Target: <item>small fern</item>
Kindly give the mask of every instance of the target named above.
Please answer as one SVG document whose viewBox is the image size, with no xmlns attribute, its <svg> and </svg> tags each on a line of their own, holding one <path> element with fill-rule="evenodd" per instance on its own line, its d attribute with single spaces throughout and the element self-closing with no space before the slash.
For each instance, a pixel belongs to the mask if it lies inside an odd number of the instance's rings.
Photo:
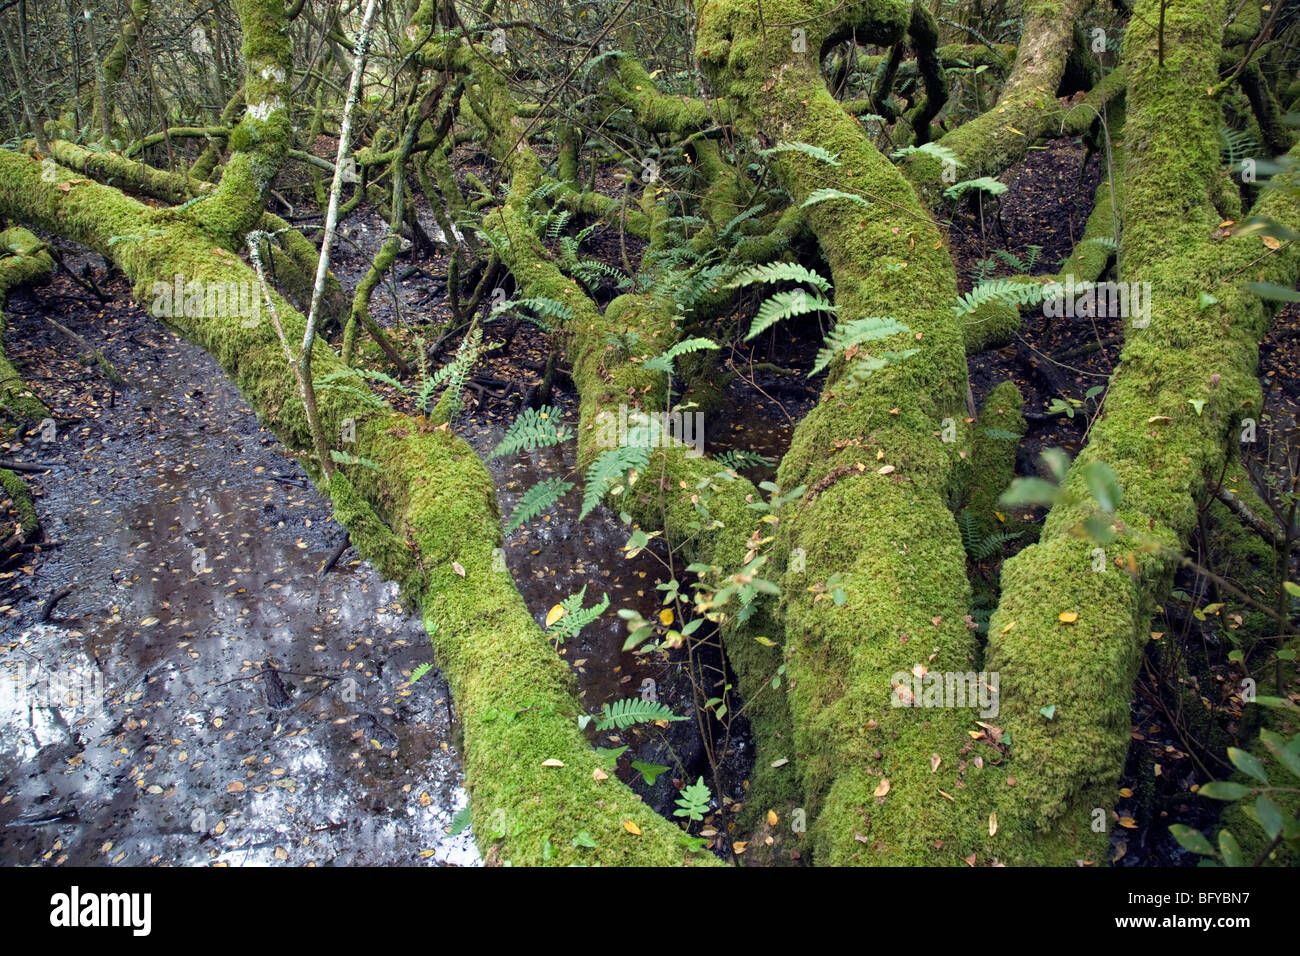
<svg viewBox="0 0 1300 956">
<path fill-rule="evenodd" d="M 746 450 L 738 450 L 732 449 L 717 456 L 716 460 L 722 467 L 736 471 L 758 467 L 770 467 L 775 463 L 760 454 Z"/>
<path fill-rule="evenodd" d="M 562 414 L 561 409 L 551 406 L 546 406 L 540 409 L 525 408 L 521 415 L 511 424 L 506 433 L 488 456 L 492 458 L 521 451 L 553 446 L 572 437 L 572 433 L 560 421 Z"/>
<path fill-rule="evenodd" d="M 637 724 L 655 721 L 682 721 L 688 718 L 676 715 L 665 704 L 647 701 L 637 698 L 627 698 L 616 701 L 611 706 L 608 702 L 602 705 L 602 712 L 596 723 L 596 730 L 626 729 Z"/>
<path fill-rule="evenodd" d="M 976 565 L 988 560 L 1002 551 L 1008 544 L 1022 536 L 1023 532 L 998 531 L 982 535 L 978 519 L 965 507 L 958 515 L 958 524 L 964 548 L 970 561 Z"/>
<path fill-rule="evenodd" d="M 834 200 L 847 200 L 864 207 L 870 205 L 870 201 L 859 195 L 831 188 L 820 188 L 812 192 L 801 206 L 807 207 L 827 201 Z"/>
<path fill-rule="evenodd" d="M 796 152 L 838 168 L 841 165 L 837 156 L 820 147 L 804 142 L 778 142 L 773 148 L 758 151 L 761 156 L 768 157 L 779 153 Z"/>
<path fill-rule="evenodd" d="M 721 348 L 718 344 L 707 338 L 697 337 L 684 340 L 675 344 L 671 348 L 657 356 L 643 361 L 643 368 L 648 371 L 656 371 L 671 374 L 673 370 L 673 362 L 680 355 L 703 350 L 715 350 Z"/>
<path fill-rule="evenodd" d="M 575 485 L 558 477 L 552 477 L 541 481 L 527 490 L 518 502 L 508 522 L 504 533 L 508 535 L 525 524 L 535 519 L 558 502 Z"/>
<path fill-rule="evenodd" d="M 965 295 L 959 297 L 953 311 L 959 316 L 971 315 L 987 302 L 998 302 L 1019 307 L 1037 304 L 1043 300 L 1045 283 L 1016 281 L 1004 278 L 982 282 Z"/>
<path fill-rule="evenodd" d="M 1043 247 L 1038 245 L 1032 245 L 1027 247 L 1024 259 L 1007 250 L 994 250 L 993 255 L 1000 259 L 1011 268 L 1021 273 L 1031 273 L 1034 268 L 1040 260 Z"/>
<path fill-rule="evenodd" d="M 803 290 L 777 292 L 763 302 L 756 313 L 745 341 L 752 340 L 777 322 L 799 315 L 818 311 L 835 312 L 836 308 L 833 303 L 820 296 L 810 295 Z"/>
<path fill-rule="evenodd" d="M 825 369 L 838 354 L 867 342 L 881 339 L 910 331 L 906 325 L 887 317 L 867 317 L 839 323 L 827 337 L 825 346 L 820 350 L 809 377 L 813 376 Z M 882 367 L 891 360 L 897 360 L 914 354 L 916 349 L 898 353 L 884 353 L 881 358 L 864 357 L 859 362 L 867 373 Z"/>
<path fill-rule="evenodd" d="M 604 451 L 588 468 L 585 478 L 583 502 L 579 518 L 585 518 L 604 497 L 609 490 L 622 484 L 631 471 L 643 471 L 648 466 L 650 443 L 633 443 L 630 429 L 628 444 Z"/>
<path fill-rule="evenodd" d="M 964 168 L 965 165 L 950 148 L 942 146 L 934 142 L 930 142 L 918 147 L 910 146 L 900 148 L 891 153 L 891 158 L 899 158 L 916 153 L 922 153 L 934 156 L 944 162 L 958 168 Z"/>
<path fill-rule="evenodd" d="M 786 281 L 803 282 L 813 286 L 823 293 L 829 292 L 832 284 L 818 273 L 797 263 L 780 262 L 751 267 L 743 271 L 729 284 L 728 288 L 736 288 L 755 283 L 774 283 Z"/>
<path fill-rule="evenodd" d="M 589 608 L 582 608 L 586 590 L 585 584 L 581 590 L 562 601 L 560 605 L 564 612 L 562 617 L 545 630 L 546 636 L 558 643 L 564 643 L 566 639 L 576 638 L 584 627 L 596 620 L 608 608 L 610 601 L 606 593 L 601 602 Z"/>
<path fill-rule="evenodd" d="M 944 196 L 953 199 L 959 199 L 968 192 L 974 190 L 993 196 L 1000 195 L 1008 191 L 1008 187 L 1003 183 L 989 176 L 980 177 L 956 183 L 944 190 Z"/>
<path fill-rule="evenodd" d="M 330 373 L 323 377 L 315 380 L 315 388 L 319 391 L 336 391 L 361 401 L 373 408 L 384 409 L 389 406 L 381 398 L 372 391 L 357 384 L 347 384 L 346 381 L 357 382 L 361 377 L 354 371 L 350 369 L 344 370 L 340 369 Z"/>
<path fill-rule="evenodd" d="M 459 415 L 463 405 L 462 393 L 466 379 L 478 357 L 481 345 L 481 331 L 476 325 L 462 341 L 452 361 L 435 375 L 434 379 L 447 381 L 447 387 L 443 394 L 446 404 L 447 421 L 452 421 Z"/>
</svg>

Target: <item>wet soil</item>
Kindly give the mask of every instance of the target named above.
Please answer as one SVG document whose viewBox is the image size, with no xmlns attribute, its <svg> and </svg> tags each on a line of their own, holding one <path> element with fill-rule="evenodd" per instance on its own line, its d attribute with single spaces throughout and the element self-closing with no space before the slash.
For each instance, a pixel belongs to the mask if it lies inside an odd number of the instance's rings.
<svg viewBox="0 0 1300 956">
<path fill-rule="evenodd" d="M 48 544 L 0 583 L 0 861 L 9 864 L 473 864 L 479 857 L 468 834 L 448 835 L 453 815 L 465 803 L 446 687 L 434 673 L 410 686 L 411 670 L 432 656 L 418 618 L 401 613 L 394 588 L 349 551 L 336 569 L 320 579 L 317 571 L 342 535 L 323 498 L 255 417 L 213 361 L 135 307 L 121 278 L 106 284 L 114 299 L 101 306 L 63 277 L 10 298 L 10 354 L 54 413 L 56 435 L 31 434 L 3 450 L 8 458 L 54 462 L 51 471 L 30 477 Z M 79 360 L 80 347 L 41 321 L 39 314 L 52 314 L 103 352 L 127 383 L 114 388 L 99 369 Z M 70 587 L 46 623 L 38 619 L 47 597 Z M 85 258 L 67 246 L 64 254 L 77 264 Z"/>
</svg>

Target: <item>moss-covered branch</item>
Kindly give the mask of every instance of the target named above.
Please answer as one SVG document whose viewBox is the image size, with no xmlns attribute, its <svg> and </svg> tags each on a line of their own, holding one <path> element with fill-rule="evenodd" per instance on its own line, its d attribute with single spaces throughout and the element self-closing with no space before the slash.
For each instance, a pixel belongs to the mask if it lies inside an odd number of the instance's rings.
<svg viewBox="0 0 1300 956">
<path fill-rule="evenodd" d="M 0 232 L 0 421 L 14 425 L 42 421 L 48 414 L 46 407 L 25 384 L 5 354 L 4 336 L 7 326 L 4 310 L 9 290 L 21 284 L 38 281 L 47 278 L 53 271 L 53 260 L 42 242 L 28 230 L 15 227 Z"/>
<path fill-rule="evenodd" d="M 687 861 L 676 827 L 654 814 L 618 781 L 592 779 L 599 762 L 574 722 L 579 711 L 567 667 L 552 651 L 507 574 L 493 571 L 493 549 L 501 546 L 500 526 L 491 479 L 470 448 L 451 433 L 374 405 L 363 380 L 354 375 L 348 391 L 320 389 L 319 410 L 328 435 L 341 435 L 353 423 L 356 441 L 341 448 L 380 466 L 345 465 L 336 472 L 335 505 L 361 551 L 404 585 L 408 597 L 420 605 L 438 658 L 454 692 L 465 731 L 465 768 L 476 832 L 489 859 L 540 864 L 545 843 L 555 848 L 551 863 L 666 864 Z M 252 271 L 191 222 L 163 217 L 111 189 L 82 180 L 65 191 L 41 180 L 41 163 L 0 150 L 0 214 L 31 222 L 97 249 L 123 267 L 141 297 L 177 273 L 203 283 L 254 282 Z M 263 420 L 272 426 L 292 450 L 310 447 L 306 419 L 277 334 L 265 318 L 249 328 L 238 318 L 202 315 L 171 318 L 179 330 L 213 354 Z M 303 317 L 274 292 L 270 298 L 289 336 L 302 335 Z M 318 379 L 347 370 L 319 340 L 313 362 Z M 579 849 L 571 841 L 583 829 L 598 842 L 594 850 Z M 138 235 L 139 241 L 109 243 L 119 235 Z M 639 837 L 624 827 L 624 819 L 638 825 Z M 507 834 L 500 842 L 491 835 L 500 828 Z"/>
<path fill-rule="evenodd" d="M 1121 268 L 1125 281 L 1150 283 L 1150 325 L 1144 329 L 1126 321 L 1127 341 L 1101 413 L 1063 485 L 1063 498 L 1049 513 L 1040 541 L 1003 565 L 1002 599 L 989 627 L 988 668 L 1002 673 L 1002 724 L 1013 734 L 1012 763 L 1018 786 L 1002 793 L 996 807 L 1008 834 L 1035 834 L 1027 862 L 1104 861 L 1107 835 L 1093 828 L 1097 809 L 1109 812 L 1129 742 L 1131 694 L 1153 611 L 1166 592 L 1212 475 L 1222 474 L 1227 445 L 1236 438 L 1242 418 L 1258 414 L 1257 343 L 1267 324 L 1266 308 L 1243 284 L 1259 278 L 1292 287 L 1300 270 L 1300 254 L 1291 243 L 1272 253 L 1256 237 L 1213 239 L 1218 219 L 1211 197 L 1218 172 L 1217 106 L 1205 93 L 1217 75 L 1223 4 L 1206 0 L 1165 8 L 1164 64 L 1159 65 L 1153 25 L 1160 19 L 1157 0 L 1138 4 L 1124 47 L 1130 77 L 1122 209 Z M 1096 558 L 1097 543 L 1076 531 L 1096 507 L 1089 489 L 1089 468 L 1100 462 L 1114 470 L 1124 494 L 1115 515 L 1116 536 Z M 1254 212 L 1300 227 L 1300 207 L 1294 187 L 1269 191 Z M 1057 618 L 1064 611 L 1080 615 L 1070 624 Z M 1051 721 L 1039 711 L 1053 705 Z"/>
</svg>

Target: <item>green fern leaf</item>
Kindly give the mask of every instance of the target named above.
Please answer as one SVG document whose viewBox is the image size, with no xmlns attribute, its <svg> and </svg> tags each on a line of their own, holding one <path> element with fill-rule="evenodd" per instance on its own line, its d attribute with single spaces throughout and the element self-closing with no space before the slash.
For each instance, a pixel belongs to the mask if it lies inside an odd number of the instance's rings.
<svg viewBox="0 0 1300 956">
<path fill-rule="evenodd" d="M 867 317 L 840 323 L 827 337 L 825 347 L 820 350 L 809 377 L 825 369 L 838 354 L 854 346 L 910 331 L 907 326 L 889 317 Z M 884 359 L 864 359 L 871 371 L 886 364 Z M 894 353 L 901 356 L 915 352 L 910 349 L 907 353 Z"/>
<path fill-rule="evenodd" d="M 746 341 L 751 340 L 778 322 L 797 315 L 820 311 L 834 312 L 836 308 L 832 303 L 820 296 L 810 295 L 802 290 L 777 292 L 761 304 L 754 318 L 749 332 L 746 337 Z"/>
<path fill-rule="evenodd" d="M 778 142 L 773 148 L 758 151 L 763 157 L 769 157 L 775 154 L 789 152 L 797 152 L 830 165 L 837 167 L 841 165 L 836 155 L 832 154 L 823 148 L 804 142 Z"/>
<path fill-rule="evenodd" d="M 505 530 L 507 535 L 538 516 L 558 502 L 575 485 L 558 477 L 545 479 L 528 489 L 520 499 L 513 512 Z"/>
<path fill-rule="evenodd" d="M 584 495 L 580 518 L 585 518 L 614 486 L 620 486 L 630 471 L 642 471 L 648 466 L 650 446 L 649 442 L 633 444 L 629 433 L 629 444 L 604 451 L 589 467 L 585 477 Z"/>
<path fill-rule="evenodd" d="M 847 200 L 862 206 L 869 206 L 870 202 L 865 198 L 859 195 L 831 188 L 822 188 L 813 191 L 801 206 L 806 207 L 827 201 L 840 199 Z"/>
<path fill-rule="evenodd" d="M 676 715 L 665 704 L 647 701 L 637 698 L 627 698 L 616 701 L 611 705 L 607 703 L 602 705 L 602 712 L 596 723 L 596 730 L 625 729 L 636 724 L 657 721 L 682 721 L 688 718 Z"/>
<path fill-rule="evenodd" d="M 583 628 L 601 616 L 608 607 L 610 602 L 606 593 L 601 602 L 589 608 L 582 608 L 586 590 L 585 584 L 581 590 L 562 601 L 560 606 L 565 611 L 564 615 L 545 631 L 547 637 L 562 643 L 567 639 L 576 638 Z"/>
<path fill-rule="evenodd" d="M 573 435 L 561 422 L 562 412 L 558 407 L 546 406 L 540 409 L 526 408 L 512 424 L 488 457 L 494 458 L 504 454 L 512 454 L 520 451 L 552 446 L 569 439 Z"/>
<path fill-rule="evenodd" d="M 796 263 L 780 262 L 751 267 L 743 271 L 729 284 L 727 288 L 739 288 L 753 283 L 803 282 L 813 286 L 823 293 L 830 292 L 831 283 L 815 271 Z"/>
</svg>

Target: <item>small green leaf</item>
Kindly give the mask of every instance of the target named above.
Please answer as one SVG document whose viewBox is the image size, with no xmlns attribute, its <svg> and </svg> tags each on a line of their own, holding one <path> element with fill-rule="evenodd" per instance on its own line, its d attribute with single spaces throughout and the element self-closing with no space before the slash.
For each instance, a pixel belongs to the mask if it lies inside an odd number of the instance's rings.
<svg viewBox="0 0 1300 956">
<path fill-rule="evenodd" d="M 1198 792 L 1201 796 L 1213 799 L 1228 801 L 1233 801 L 1249 795 L 1252 788 L 1234 782 L 1224 781 L 1212 781 L 1201 786 Z"/>
<path fill-rule="evenodd" d="M 1039 712 L 1040 714 L 1049 720 L 1053 720 L 1056 712 L 1056 706 L 1053 704 L 1042 707 Z"/>
<path fill-rule="evenodd" d="M 632 768 L 640 773 L 643 779 L 648 786 L 654 786 L 657 777 L 670 769 L 668 766 L 657 765 L 637 760 L 631 762 Z"/>
<path fill-rule="evenodd" d="M 450 835 L 457 835 L 461 833 L 471 825 L 471 817 L 469 807 L 467 806 L 458 811 L 454 814 L 448 831 Z"/>
<path fill-rule="evenodd" d="M 1252 753 L 1233 747 L 1227 747 L 1227 755 L 1236 768 L 1261 783 L 1268 785 L 1269 781 L 1267 774 L 1259 760 Z"/>
<path fill-rule="evenodd" d="M 1187 402 L 1192 405 L 1198 416 L 1200 416 L 1207 401 L 1203 399 L 1192 399 Z"/>
<path fill-rule="evenodd" d="M 1271 839 L 1275 839 L 1282 830 L 1285 818 L 1280 808 L 1266 795 L 1262 794 L 1257 797 L 1255 805 L 1256 817 L 1267 835 Z"/>
<path fill-rule="evenodd" d="M 1215 851 L 1204 835 L 1199 831 L 1189 826 L 1182 824 L 1174 824 L 1169 827 L 1170 833 L 1183 848 L 1195 853 L 1206 856 L 1213 856 Z"/>
<path fill-rule="evenodd" d="M 587 831 L 581 831 L 573 838 L 571 842 L 574 847 L 592 848 L 596 848 L 597 844 Z"/>
<path fill-rule="evenodd" d="M 1219 833 L 1219 848 L 1225 864 L 1231 867 L 1240 867 L 1246 865 L 1245 857 L 1237 841 L 1230 831 L 1224 830 Z"/>
</svg>

